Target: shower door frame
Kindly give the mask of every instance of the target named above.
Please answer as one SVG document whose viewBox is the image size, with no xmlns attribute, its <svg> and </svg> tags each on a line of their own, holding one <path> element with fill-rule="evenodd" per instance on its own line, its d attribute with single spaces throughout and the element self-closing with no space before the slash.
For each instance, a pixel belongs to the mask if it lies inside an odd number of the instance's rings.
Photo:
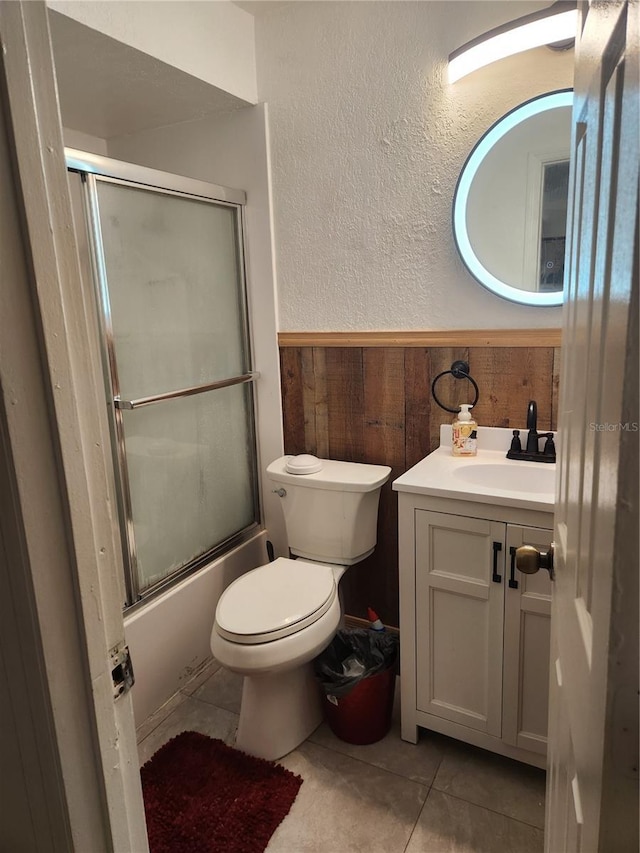
<svg viewBox="0 0 640 853">
<path fill-rule="evenodd" d="M 124 566 L 125 610 L 131 612 L 235 547 L 252 538 L 261 526 L 263 513 L 260 499 L 256 430 L 257 412 L 254 385 L 260 375 L 253 367 L 246 270 L 245 221 L 246 192 L 70 148 L 64 148 L 68 172 L 78 173 L 81 177 L 84 221 L 89 247 L 91 282 L 99 329 L 99 340 L 109 417 L 116 499 Z M 235 209 L 235 231 L 239 305 L 242 321 L 241 335 L 243 349 L 249 369 L 237 376 L 133 400 L 121 400 L 107 277 L 100 226 L 97 187 L 99 181 Z M 126 450 L 123 413 L 166 400 L 182 398 L 240 384 L 250 384 L 248 429 L 252 458 L 251 484 L 254 518 L 250 524 L 152 584 L 141 593 L 138 581 L 137 556 Z"/>
</svg>

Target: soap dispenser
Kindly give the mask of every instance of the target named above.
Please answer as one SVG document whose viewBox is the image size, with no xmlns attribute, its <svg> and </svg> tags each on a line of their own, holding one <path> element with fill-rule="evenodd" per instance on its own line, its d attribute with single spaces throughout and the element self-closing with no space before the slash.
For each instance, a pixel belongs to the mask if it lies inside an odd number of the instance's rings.
<svg viewBox="0 0 640 853">
<path fill-rule="evenodd" d="M 460 410 L 453 422 L 452 427 L 452 454 L 455 456 L 475 456 L 477 453 L 477 424 L 470 414 L 471 404 L 461 404 Z"/>
</svg>

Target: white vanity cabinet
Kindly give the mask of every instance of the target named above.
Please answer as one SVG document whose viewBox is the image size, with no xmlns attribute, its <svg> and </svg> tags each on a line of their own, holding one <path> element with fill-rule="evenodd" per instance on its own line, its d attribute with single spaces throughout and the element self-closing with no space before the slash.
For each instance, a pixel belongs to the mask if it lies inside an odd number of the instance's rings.
<svg viewBox="0 0 640 853">
<path fill-rule="evenodd" d="M 525 506 L 489 503 L 486 495 L 475 501 L 460 495 L 451 498 L 411 491 L 411 476 L 403 475 L 393 486 L 399 493 L 399 538 L 402 738 L 415 743 L 421 726 L 537 766 L 545 767 L 548 697 L 551 584 L 547 571 L 525 576 L 515 568 L 515 549 L 525 543 L 547 551 L 552 540 L 553 516 L 550 506 L 532 510 L 537 501 L 521 501 Z"/>
</svg>

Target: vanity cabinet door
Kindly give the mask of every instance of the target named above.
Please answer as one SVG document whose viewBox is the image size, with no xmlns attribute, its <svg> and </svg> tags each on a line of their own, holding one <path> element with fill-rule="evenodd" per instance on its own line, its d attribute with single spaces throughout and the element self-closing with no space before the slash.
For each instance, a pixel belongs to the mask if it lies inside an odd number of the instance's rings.
<svg viewBox="0 0 640 853">
<path fill-rule="evenodd" d="M 415 509 L 416 550 L 416 619 L 417 709 L 497 737 L 501 736 L 502 690 L 502 659 L 505 550 L 505 524 Z"/>
<path fill-rule="evenodd" d="M 552 541 L 552 530 L 507 525 L 507 572 L 505 596 L 503 729 L 503 740 L 511 745 L 544 755 L 547 748 L 547 727 L 549 682 L 551 583 L 548 573 L 543 570 L 531 575 L 521 574 L 515 567 L 515 549 L 525 543 L 547 551 Z"/>
</svg>

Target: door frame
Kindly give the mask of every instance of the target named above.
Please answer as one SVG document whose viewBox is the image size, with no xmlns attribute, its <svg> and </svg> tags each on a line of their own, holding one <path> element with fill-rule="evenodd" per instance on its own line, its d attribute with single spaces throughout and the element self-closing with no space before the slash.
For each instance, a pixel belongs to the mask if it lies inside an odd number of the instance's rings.
<svg viewBox="0 0 640 853">
<path fill-rule="evenodd" d="M 125 646 L 119 582 L 120 556 L 116 512 L 109 499 L 109 441 L 99 368 L 86 336 L 86 317 L 67 185 L 63 141 L 45 2 L 4 2 L 0 4 L 2 110 L 0 116 L 0 162 L 6 190 L 0 196 L 3 286 L 0 296 L 0 472 L 0 503 L 2 514 L 0 564 L 3 604 L 11 619 L 2 626 L 2 662 L 11 674 L 6 707 L 11 725 L 0 734 L 3 751 L 13 734 L 20 746 L 11 755 L 11 779 L 16 809 L 3 815 L 2 841 L 21 849 L 107 851 L 148 851 L 131 695 L 114 698 L 110 653 Z"/>
</svg>

